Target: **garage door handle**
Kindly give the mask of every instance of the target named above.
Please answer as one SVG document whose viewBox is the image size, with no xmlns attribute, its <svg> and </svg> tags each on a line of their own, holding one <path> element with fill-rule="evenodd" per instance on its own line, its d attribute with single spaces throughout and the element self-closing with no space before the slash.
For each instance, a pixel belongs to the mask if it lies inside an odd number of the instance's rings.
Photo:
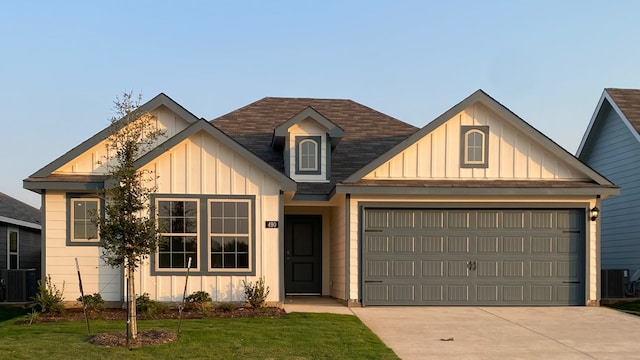
<svg viewBox="0 0 640 360">
<path fill-rule="evenodd" d="M 563 281 L 563 283 L 568 284 L 579 284 L 582 282 L 580 281 Z"/>
<path fill-rule="evenodd" d="M 364 283 L 381 283 L 384 281 L 380 280 L 365 280 Z"/>
</svg>

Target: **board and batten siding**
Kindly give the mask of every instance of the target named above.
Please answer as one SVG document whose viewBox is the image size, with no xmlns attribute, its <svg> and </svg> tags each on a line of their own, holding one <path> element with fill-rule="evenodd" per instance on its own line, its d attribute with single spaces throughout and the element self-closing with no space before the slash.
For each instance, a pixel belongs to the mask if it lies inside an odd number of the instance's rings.
<svg viewBox="0 0 640 360">
<path fill-rule="evenodd" d="M 75 262 L 77 257 L 80 268 L 83 284 L 83 289 L 86 294 L 100 293 L 105 301 L 122 301 L 122 273 L 121 269 L 115 269 L 104 263 L 101 258 L 101 248 L 97 246 L 67 246 L 67 198 L 64 192 L 47 191 L 43 197 L 44 207 L 47 211 L 45 227 L 46 231 L 45 251 L 46 257 L 44 276 L 50 275 L 53 282 L 60 291 L 64 287 L 64 300 L 70 302 L 75 301 L 80 295 L 78 277 Z"/>
<path fill-rule="evenodd" d="M 347 210 L 344 196 L 340 194 L 340 199 L 337 200 L 337 206 L 331 208 L 331 222 L 330 255 L 330 296 L 340 299 L 346 300 L 346 286 L 345 277 L 346 253 L 345 249 L 346 243 L 346 222 L 345 224 Z"/>
<path fill-rule="evenodd" d="M 600 129 L 593 129 L 599 132 L 599 137 L 586 157 L 582 160 L 621 188 L 619 196 L 602 200 L 601 233 L 602 269 L 627 269 L 634 270 L 640 268 L 640 240 L 637 236 L 640 232 L 640 166 L 640 144 L 620 117 L 617 112 L 610 110 L 603 122 Z"/>
<path fill-rule="evenodd" d="M 204 275 L 191 274 L 188 281 L 187 295 L 200 290 L 207 291 L 215 302 L 240 301 L 244 300 L 243 281 L 254 282 L 263 276 L 270 289 L 269 301 L 279 301 L 279 261 L 281 257 L 279 245 L 278 229 L 265 229 L 265 221 L 278 220 L 280 186 L 275 180 L 225 145 L 206 133 L 200 132 L 181 142 L 148 164 L 142 169 L 151 170 L 157 175 L 155 182 L 158 194 L 187 195 L 255 195 L 255 217 L 252 225 L 255 231 L 255 251 L 252 255 L 255 259 L 255 277 L 241 274 L 231 276 L 210 274 Z M 148 260 L 139 270 L 136 283 L 139 293 L 148 293 L 152 299 L 168 302 L 173 302 L 181 300 L 184 288 L 185 275 L 151 275 L 151 265 Z M 198 251 L 208 251 L 205 247 Z"/>
<path fill-rule="evenodd" d="M 54 172 L 56 174 L 102 174 L 106 173 L 105 160 L 108 154 L 106 148 L 107 141 L 105 140 L 92 147 Z M 158 144 L 173 136 L 183 130 L 189 125 L 186 120 L 179 117 L 174 113 L 165 107 L 160 107 L 150 113 L 155 117 L 156 128 L 164 130 L 164 135 L 157 140 Z"/>
<path fill-rule="evenodd" d="M 453 117 L 366 176 L 365 179 L 530 179 L 583 179 L 584 175 L 574 169 L 535 141 L 531 137 L 510 124 L 484 105 L 477 103 Z M 460 163 L 461 139 L 461 126 L 489 126 L 488 153 L 488 168 L 462 168 Z"/>
</svg>

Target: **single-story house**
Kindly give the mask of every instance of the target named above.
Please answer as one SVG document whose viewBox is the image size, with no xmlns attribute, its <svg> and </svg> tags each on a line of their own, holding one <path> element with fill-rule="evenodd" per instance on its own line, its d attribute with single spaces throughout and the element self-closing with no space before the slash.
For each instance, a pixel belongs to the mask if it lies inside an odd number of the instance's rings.
<svg viewBox="0 0 640 360">
<path fill-rule="evenodd" d="M 41 214 L 39 210 L 10 196 L 0 192 L 0 301 L 27 301 L 30 294 L 32 297 L 35 293 L 35 282 L 40 279 L 41 265 Z"/>
<path fill-rule="evenodd" d="M 640 269 L 640 212 L 640 133 L 640 89 L 626 89 L 608 88 L 603 91 L 577 152 L 577 157 L 585 163 L 621 187 L 619 196 L 607 199 L 602 201 L 601 244 L 602 269 L 624 269 L 633 271 Z"/>
<path fill-rule="evenodd" d="M 618 187 L 580 161 L 480 89 L 420 129 L 350 100 L 267 97 L 208 122 L 195 116 L 163 93 L 140 107 L 155 116 L 166 137 L 159 145 L 136 160 L 136 167 L 154 172 L 157 191 L 153 198 L 158 220 L 167 226 L 161 247 L 137 272 L 136 292 L 161 301 L 179 301 L 182 296 L 188 257 L 193 259 L 187 292 L 207 291 L 215 301 L 243 301 L 243 281 L 265 280 L 270 289 L 269 302 L 281 302 L 290 294 L 310 294 L 330 296 L 352 305 L 596 305 L 599 301 L 599 219 L 590 220 L 590 211 L 600 206 L 600 200 L 619 193 Z M 123 301 L 123 271 L 105 266 L 85 209 L 98 209 L 102 205 L 94 193 L 104 187 L 104 142 L 110 131 L 106 128 L 25 179 L 24 187 L 43 195 L 45 257 L 44 270 L 55 282 L 66 282 L 66 298 L 77 298 L 74 258 L 79 259 L 85 292 L 99 291 L 106 300 Z"/>
</svg>

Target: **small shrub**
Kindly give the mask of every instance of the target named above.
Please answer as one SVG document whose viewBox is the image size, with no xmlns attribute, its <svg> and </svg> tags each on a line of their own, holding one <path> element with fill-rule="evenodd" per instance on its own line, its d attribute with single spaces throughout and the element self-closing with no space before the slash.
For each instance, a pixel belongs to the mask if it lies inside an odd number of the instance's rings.
<svg viewBox="0 0 640 360">
<path fill-rule="evenodd" d="M 197 291 L 185 298 L 186 302 L 190 304 L 200 304 L 200 305 L 211 301 L 212 300 L 208 292 L 204 291 Z"/>
<path fill-rule="evenodd" d="M 30 325 L 34 322 L 36 322 L 39 320 L 40 316 L 40 312 L 39 312 L 34 309 L 31 309 L 33 310 L 29 313 L 25 315 L 25 322 L 29 325 Z"/>
<path fill-rule="evenodd" d="M 155 318 L 159 315 L 167 311 L 168 307 L 157 301 L 150 299 L 148 292 L 136 298 L 136 309 L 137 313 L 143 315 L 148 318 Z"/>
<path fill-rule="evenodd" d="M 208 292 L 204 291 L 197 291 L 185 298 L 186 304 L 187 302 L 187 307 L 195 307 L 199 308 L 202 313 L 206 315 L 209 313 L 210 307 L 208 306 L 211 302 L 211 298 Z"/>
<path fill-rule="evenodd" d="M 38 291 L 34 299 L 41 313 L 63 314 L 65 310 L 63 301 L 64 283 L 61 291 L 52 283 L 50 274 L 44 279 L 38 281 Z"/>
<path fill-rule="evenodd" d="M 244 287 L 244 292 L 246 300 L 252 308 L 259 308 L 265 306 L 266 299 L 269 293 L 269 288 L 267 285 L 265 288 L 265 283 L 264 278 L 259 278 L 257 282 L 254 284 L 250 282 L 243 281 Z"/>
<path fill-rule="evenodd" d="M 76 299 L 79 302 L 83 302 L 87 309 L 90 310 L 101 311 L 104 307 L 104 301 L 99 293 L 95 293 L 91 295 L 84 295 L 84 297 L 81 296 Z"/>
<path fill-rule="evenodd" d="M 234 310 L 237 306 L 235 303 L 229 302 L 225 302 L 217 304 L 217 309 L 219 309 L 223 311 L 224 312 L 230 312 Z"/>
</svg>

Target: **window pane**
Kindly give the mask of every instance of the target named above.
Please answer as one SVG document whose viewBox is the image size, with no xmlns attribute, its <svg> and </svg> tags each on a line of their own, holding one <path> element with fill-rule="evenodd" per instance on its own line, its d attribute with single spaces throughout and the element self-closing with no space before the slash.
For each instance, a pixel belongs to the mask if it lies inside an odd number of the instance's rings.
<svg viewBox="0 0 640 360">
<path fill-rule="evenodd" d="M 249 213 L 248 214 L 249 204 L 246 202 L 238 202 L 237 205 L 237 217 L 240 217 L 247 218 Z"/>
<path fill-rule="evenodd" d="M 186 237 L 185 240 L 185 251 L 189 252 L 193 252 L 193 253 L 197 252 L 197 239 L 194 237 Z"/>
<path fill-rule="evenodd" d="M 235 213 L 236 205 L 234 202 L 225 202 L 223 206 L 224 216 L 225 217 L 235 217 Z"/>
<path fill-rule="evenodd" d="M 222 209 L 223 207 L 222 203 L 220 202 L 215 202 L 211 203 L 211 216 L 214 217 L 222 217 L 223 213 Z"/>
<path fill-rule="evenodd" d="M 236 233 L 235 224 L 235 220 L 234 218 L 228 219 L 230 218 L 225 218 L 223 228 L 223 233 L 228 234 L 232 234 Z"/>
<path fill-rule="evenodd" d="M 177 237 L 172 237 L 171 242 L 171 251 L 175 252 L 178 251 L 180 252 L 184 251 L 183 238 L 184 237 L 175 236 Z"/>
<path fill-rule="evenodd" d="M 9 252 L 17 252 L 18 250 L 18 245 L 17 232 L 10 232 L 9 248 Z"/>
<path fill-rule="evenodd" d="M 171 202 L 169 201 L 159 201 L 158 204 L 158 215 L 161 217 L 166 217 L 170 216 L 171 212 L 170 211 Z"/>
<path fill-rule="evenodd" d="M 170 250 L 170 238 L 168 237 L 162 237 L 159 242 L 159 251 L 162 252 L 169 252 Z"/>
<path fill-rule="evenodd" d="M 224 262 L 223 267 L 226 268 L 236 268 L 235 254 L 224 254 Z"/>
<path fill-rule="evenodd" d="M 241 234 L 248 234 L 248 228 L 249 224 L 248 223 L 248 219 L 238 219 L 236 225 L 237 226 L 236 233 Z"/>
<path fill-rule="evenodd" d="M 171 228 L 171 224 L 170 219 L 166 218 L 159 218 L 158 221 L 158 231 L 162 233 L 170 232 Z"/>
<path fill-rule="evenodd" d="M 237 257 L 237 268 L 247 268 L 249 267 L 249 263 L 248 261 L 249 257 L 248 254 L 238 254 Z"/>
<path fill-rule="evenodd" d="M 220 254 L 212 254 L 211 257 L 211 264 L 212 268 L 222 268 L 222 255 Z"/>
<path fill-rule="evenodd" d="M 174 268 L 186 268 L 185 258 L 183 253 L 174 254 L 171 256 L 172 262 L 171 267 Z"/>
<path fill-rule="evenodd" d="M 86 225 L 86 238 L 89 239 L 96 239 L 98 238 L 97 227 L 93 222 L 88 222 Z"/>
<path fill-rule="evenodd" d="M 223 223 L 222 219 L 211 219 L 211 230 L 209 230 L 213 233 L 223 233 Z"/>
<path fill-rule="evenodd" d="M 195 218 L 186 218 L 185 221 L 185 227 L 184 232 L 187 233 L 196 233 L 197 231 L 197 219 Z"/>
<path fill-rule="evenodd" d="M 168 253 L 160 253 L 159 256 L 159 267 L 162 268 L 171 268 L 171 263 L 170 258 L 171 260 L 171 255 Z"/>
<path fill-rule="evenodd" d="M 87 239 L 87 235 L 85 225 L 85 223 L 81 221 L 75 221 L 74 224 L 74 234 L 73 238 L 76 239 Z"/>
<path fill-rule="evenodd" d="M 224 252 L 227 253 L 235 252 L 236 250 L 236 245 L 235 238 L 230 238 L 226 237 L 228 238 L 224 238 Z"/>
<path fill-rule="evenodd" d="M 193 201 L 186 201 L 184 207 L 184 215 L 188 217 L 193 217 L 194 219 L 197 215 L 197 202 Z"/>
<path fill-rule="evenodd" d="M 249 251 L 248 238 L 244 237 L 238 237 L 237 239 L 236 237 L 237 243 L 237 251 L 240 252 L 248 252 Z"/>
<path fill-rule="evenodd" d="M 187 253 L 187 260 L 190 256 L 191 258 L 191 268 L 197 268 L 198 265 L 196 253 Z"/>
<path fill-rule="evenodd" d="M 18 256 L 16 255 L 10 255 L 9 258 L 10 262 L 9 267 L 11 269 L 18 269 Z"/>
</svg>

